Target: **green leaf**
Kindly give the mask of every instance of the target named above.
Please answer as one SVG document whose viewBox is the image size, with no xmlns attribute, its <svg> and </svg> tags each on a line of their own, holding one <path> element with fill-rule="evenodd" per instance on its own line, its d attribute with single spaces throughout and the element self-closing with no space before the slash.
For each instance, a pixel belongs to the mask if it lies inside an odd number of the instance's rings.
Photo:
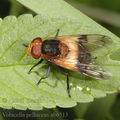
<svg viewBox="0 0 120 120">
<path fill-rule="evenodd" d="M 64 17 L 68 16 L 66 17 L 77 19 L 79 17 L 80 17 L 79 11 L 75 9 L 64 1 L 62 0 L 49 0 L 51 1 L 47 0 L 35 0 L 37 1 L 29 0 L 15 0 L 21 3 L 23 5 L 34 11 L 35 13 L 40 14 L 46 16 L 53 16 L 58 17 L 62 16 Z"/>
<path fill-rule="evenodd" d="M 13 107 L 17 109 L 26 109 L 28 108 L 34 110 L 42 109 L 44 107 L 49 108 L 53 108 L 57 106 L 64 107 L 70 107 L 75 106 L 78 102 L 82 103 L 89 102 L 93 101 L 94 98 L 102 97 L 109 93 L 113 93 L 117 91 L 120 87 L 120 61 L 113 60 L 110 55 L 115 51 L 120 48 L 120 42 L 119 38 L 92 20 L 81 13 L 74 9 L 69 5 L 60 0 L 57 2 L 56 0 L 52 0 L 56 7 L 54 14 L 52 10 L 42 11 L 42 14 L 38 15 L 34 17 L 28 14 L 22 15 L 17 18 L 13 16 L 9 16 L 0 21 L 0 65 L 0 107 L 9 108 Z M 60 35 L 83 34 L 103 34 L 109 36 L 112 40 L 112 44 L 105 48 L 101 50 L 97 51 L 98 60 L 108 71 L 112 73 L 112 76 L 110 80 L 97 80 L 91 79 L 82 75 L 71 71 L 70 81 L 71 87 L 71 98 L 69 98 L 67 93 L 66 86 L 66 77 L 59 72 L 56 66 L 52 66 L 52 71 L 49 78 L 43 80 L 39 86 L 36 86 L 36 84 L 40 78 L 45 72 L 47 69 L 45 62 L 39 66 L 34 70 L 39 72 L 40 76 L 36 75 L 34 71 L 29 76 L 27 73 L 33 64 L 37 62 L 37 61 L 26 55 L 25 47 L 21 44 L 26 43 L 24 44 L 30 43 L 32 39 L 40 36 L 44 39 L 51 37 L 55 35 L 58 28 L 60 29 Z M 67 13 L 68 16 L 57 14 L 63 6 L 66 15 Z M 41 10 L 43 7 L 43 3 L 39 4 L 40 1 L 42 2 L 42 0 L 38 0 L 39 9 Z M 45 4 L 48 9 L 52 5 L 45 0 Z M 29 5 L 32 1 L 33 5 L 33 9 L 36 1 L 29 0 Z M 62 4 L 60 8 L 58 4 L 60 2 Z M 68 11 L 73 11 L 73 14 L 72 14 Z"/>
</svg>

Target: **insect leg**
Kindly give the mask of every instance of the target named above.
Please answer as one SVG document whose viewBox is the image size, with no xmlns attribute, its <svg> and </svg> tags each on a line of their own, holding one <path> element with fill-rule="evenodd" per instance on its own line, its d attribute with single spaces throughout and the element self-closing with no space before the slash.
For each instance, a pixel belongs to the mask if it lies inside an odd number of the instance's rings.
<svg viewBox="0 0 120 120">
<path fill-rule="evenodd" d="M 71 97 L 70 93 L 70 89 L 69 78 L 69 73 L 65 72 L 65 70 L 61 67 L 58 66 L 59 70 L 65 75 L 67 79 L 66 78 L 67 82 L 66 80 L 67 86 L 67 92 L 69 97 Z"/>
<path fill-rule="evenodd" d="M 44 79 L 48 78 L 48 76 L 49 76 L 51 71 L 51 67 L 49 63 L 48 68 L 46 72 L 44 76 L 43 74 L 43 77 L 41 77 L 37 84 L 38 86 L 43 78 Z"/>
<path fill-rule="evenodd" d="M 43 62 L 43 60 L 42 58 L 39 62 L 32 66 L 28 73 L 29 75 L 34 67 L 35 69 L 35 67 Z"/>
<path fill-rule="evenodd" d="M 70 89 L 69 80 L 69 75 L 70 74 L 66 73 L 67 81 L 67 88 L 68 96 L 71 97 L 70 93 Z"/>
<path fill-rule="evenodd" d="M 58 37 L 60 30 L 61 29 L 57 29 L 57 34 L 56 32 L 55 38 Z"/>
</svg>

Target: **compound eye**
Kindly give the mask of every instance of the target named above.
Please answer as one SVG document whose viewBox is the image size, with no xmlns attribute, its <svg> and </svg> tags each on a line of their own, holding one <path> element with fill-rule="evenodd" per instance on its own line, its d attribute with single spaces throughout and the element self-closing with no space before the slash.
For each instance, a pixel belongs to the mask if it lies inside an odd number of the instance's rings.
<svg viewBox="0 0 120 120">
<path fill-rule="evenodd" d="M 31 43 L 42 43 L 42 38 L 38 37 L 34 39 L 33 39 Z"/>
<path fill-rule="evenodd" d="M 41 47 L 38 43 L 37 45 L 33 46 L 31 50 L 31 54 L 33 58 L 38 59 L 41 57 Z"/>
<path fill-rule="evenodd" d="M 31 47 L 32 45 L 31 50 L 31 54 L 33 58 L 38 59 L 41 57 L 41 51 L 42 39 L 40 37 L 33 39 L 33 41 L 31 43 Z"/>
</svg>

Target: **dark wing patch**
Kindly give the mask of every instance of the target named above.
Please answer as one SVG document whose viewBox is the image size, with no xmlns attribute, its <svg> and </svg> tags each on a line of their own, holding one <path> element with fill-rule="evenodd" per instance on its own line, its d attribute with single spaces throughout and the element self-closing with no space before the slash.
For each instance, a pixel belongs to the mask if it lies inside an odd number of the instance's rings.
<svg viewBox="0 0 120 120">
<path fill-rule="evenodd" d="M 79 48 L 78 61 L 83 64 L 88 64 L 92 62 L 92 57 L 90 52 L 87 47 L 86 47 L 81 43 L 79 43 L 78 47 L 79 45 Z"/>
<path fill-rule="evenodd" d="M 96 64 L 95 59 L 92 55 L 92 52 L 103 47 L 104 47 L 110 42 L 110 38 L 106 36 L 102 35 L 80 35 L 78 39 L 79 49 L 80 52 L 79 53 L 77 66 L 79 71 L 82 73 L 95 78 L 97 79 L 101 79 L 105 78 L 109 76 L 109 74 L 102 69 L 104 68 L 102 68 Z"/>
</svg>

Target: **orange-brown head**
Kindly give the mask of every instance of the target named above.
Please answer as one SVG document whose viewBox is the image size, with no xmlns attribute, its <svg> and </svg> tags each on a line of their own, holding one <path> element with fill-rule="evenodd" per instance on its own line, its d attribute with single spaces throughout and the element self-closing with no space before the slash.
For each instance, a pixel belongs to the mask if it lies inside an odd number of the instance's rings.
<svg viewBox="0 0 120 120">
<path fill-rule="evenodd" d="M 41 47 L 43 42 L 41 38 L 39 37 L 34 39 L 33 39 L 31 43 L 28 45 L 27 50 L 28 54 L 30 54 L 33 58 L 38 59 L 41 57 Z"/>
</svg>

